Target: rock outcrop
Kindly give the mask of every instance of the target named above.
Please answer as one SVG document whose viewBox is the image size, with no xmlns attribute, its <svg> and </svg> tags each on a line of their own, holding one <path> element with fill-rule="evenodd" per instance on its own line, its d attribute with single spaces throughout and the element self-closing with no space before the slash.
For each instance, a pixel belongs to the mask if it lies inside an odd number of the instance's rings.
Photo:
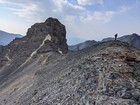
<svg viewBox="0 0 140 105">
<path fill-rule="evenodd" d="M 63 54 L 67 53 L 68 49 L 68 47 L 66 43 L 66 30 L 64 25 L 60 23 L 57 19 L 52 18 L 48 18 L 44 23 L 37 23 L 32 26 L 29 28 L 26 36 L 22 38 L 17 38 L 11 42 L 11 43 L 4 47 L 1 47 L 0 50 L 4 50 L 2 51 L 0 51 L 0 73 L 0 83 L 1 83 L 6 80 L 11 73 L 15 71 L 16 72 L 21 72 L 22 67 L 27 63 L 34 57 L 38 56 L 51 52 L 55 52 L 59 54 Z"/>
<path fill-rule="evenodd" d="M 62 24 L 56 19 L 52 18 L 48 18 L 44 23 L 38 23 L 34 25 L 29 29 L 28 28 L 27 37 L 28 37 L 33 40 L 30 41 L 37 43 L 36 42 L 41 40 L 42 43 L 42 38 L 44 42 L 44 43 L 41 44 L 45 44 L 41 46 L 40 47 L 40 48 L 38 52 L 44 52 L 53 51 L 57 51 L 61 53 L 67 53 L 68 49 L 68 47 L 66 43 L 66 33 L 65 26 Z"/>
</svg>

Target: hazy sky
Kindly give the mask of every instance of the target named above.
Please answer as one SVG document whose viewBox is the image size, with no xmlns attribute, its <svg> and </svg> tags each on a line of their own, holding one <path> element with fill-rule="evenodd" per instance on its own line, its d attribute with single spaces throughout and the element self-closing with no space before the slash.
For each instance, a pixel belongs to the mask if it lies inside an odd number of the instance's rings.
<svg viewBox="0 0 140 105">
<path fill-rule="evenodd" d="M 1 30 L 13 33 L 17 33 L 21 34 L 26 35 L 27 29 L 32 25 L 37 22 L 43 22 L 49 17 L 53 17 L 57 18 L 66 26 L 68 43 L 73 44 L 78 43 L 85 40 L 100 40 L 105 37 L 115 36 L 113 35 L 117 32 L 120 36 L 123 35 L 134 33 L 136 33 L 140 34 L 140 0 L 0 0 L 0 30 Z"/>
</svg>

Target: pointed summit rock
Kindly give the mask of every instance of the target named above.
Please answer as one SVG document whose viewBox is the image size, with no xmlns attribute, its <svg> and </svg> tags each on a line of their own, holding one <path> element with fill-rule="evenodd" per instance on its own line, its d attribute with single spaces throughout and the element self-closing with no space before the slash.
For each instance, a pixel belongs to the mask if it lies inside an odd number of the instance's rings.
<svg viewBox="0 0 140 105">
<path fill-rule="evenodd" d="M 7 59 L 7 55 L 8 57 L 8 58 L 15 62 L 16 61 L 18 61 L 13 65 L 18 65 L 13 67 L 16 67 L 14 68 L 15 70 L 18 66 L 19 65 L 26 61 L 28 57 L 29 58 L 30 56 L 30 58 L 38 53 L 56 52 L 62 54 L 63 54 L 67 53 L 68 49 L 68 47 L 66 41 L 66 31 L 65 26 L 58 21 L 58 19 L 52 18 L 48 18 L 45 22 L 41 23 L 37 23 L 32 26 L 28 29 L 27 34 L 25 37 L 21 38 L 17 38 L 11 42 L 11 43 L 4 47 L 4 52 L 0 52 L 0 56 L 2 56 L 2 61 L 0 58 L 1 65 L 0 63 L 0 66 L 4 66 L 2 62 L 4 61 L 5 62 L 3 59 Z M 13 60 L 14 58 L 15 60 Z M 20 60 L 17 60 L 18 59 Z"/>
<path fill-rule="evenodd" d="M 65 26 L 58 21 L 58 19 L 53 18 L 49 18 L 43 23 L 39 23 L 35 24 L 30 28 L 29 28 L 27 33 L 27 37 L 30 37 L 34 42 L 41 41 L 39 40 L 43 41 L 40 46 L 40 49 L 38 49 L 39 54 L 40 53 L 42 52 L 57 51 L 62 54 L 63 53 L 67 53 L 68 49 L 68 47 L 66 43 L 66 31 Z"/>
<path fill-rule="evenodd" d="M 11 43 L 6 46 L 2 47 L 0 47 L 0 83 L 1 83 L 10 77 L 7 77 L 13 73 L 11 72 L 22 72 L 19 70 L 22 70 L 32 59 L 33 58 L 38 55 L 40 56 L 47 55 L 48 52 L 52 53 L 54 52 L 60 54 L 64 54 L 68 52 L 68 47 L 66 41 L 66 30 L 64 25 L 60 23 L 57 19 L 53 18 L 48 18 L 45 22 L 41 23 L 37 23 L 32 26 L 28 29 L 27 34 L 25 37 L 21 38 L 17 38 L 11 42 Z"/>
<path fill-rule="evenodd" d="M 31 57 L 37 54 L 38 53 L 56 52 L 63 54 L 67 53 L 68 49 L 68 46 L 66 42 L 66 31 L 65 26 L 58 21 L 58 19 L 52 18 L 48 18 L 45 22 L 41 23 L 37 23 L 32 26 L 28 29 L 27 34 L 25 37 L 21 38 L 17 38 L 10 43 L 9 45 L 5 46 L 5 52 L 1 53 L 3 54 L 0 53 L 0 57 L 2 55 L 3 57 L 6 56 L 6 58 L 9 57 L 9 59 L 16 59 L 16 61 L 19 61 L 15 64 L 19 64 L 19 65 L 29 57 Z M 17 60 L 18 59 L 20 60 Z"/>
</svg>

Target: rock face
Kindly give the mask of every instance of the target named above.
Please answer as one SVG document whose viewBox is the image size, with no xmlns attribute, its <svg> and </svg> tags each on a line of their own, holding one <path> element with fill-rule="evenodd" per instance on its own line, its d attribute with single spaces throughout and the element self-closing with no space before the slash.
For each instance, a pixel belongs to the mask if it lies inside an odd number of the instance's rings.
<svg viewBox="0 0 140 105">
<path fill-rule="evenodd" d="M 100 43 L 95 45 L 91 47 L 80 51 L 74 52 L 68 52 L 67 49 L 66 41 L 64 33 L 64 26 L 60 24 L 58 25 L 53 25 L 55 27 L 61 25 L 57 28 L 58 32 L 53 27 L 53 31 L 48 30 L 48 27 L 53 26 L 45 24 L 52 23 L 54 24 L 58 22 L 56 19 L 49 18 L 45 23 L 37 24 L 33 25 L 28 31 L 27 36 L 21 39 L 17 39 L 5 47 L 1 47 L 3 58 L 2 62 L 6 62 L 0 68 L 0 104 L 3 105 L 140 105 L 140 51 L 132 47 L 127 43 L 119 41 L 109 41 Z M 52 31 L 59 33 L 57 37 L 52 34 L 54 32 Z M 43 28 L 44 24 L 47 28 Z M 130 58 L 136 58 L 131 60 Z M 69 53 L 64 54 L 65 52 Z M 45 29 L 47 29 L 46 33 Z"/>
<path fill-rule="evenodd" d="M 34 25 L 29 29 L 27 33 L 27 37 L 29 37 L 33 40 L 31 41 L 37 42 L 39 40 L 45 39 L 43 41 L 45 42 L 43 43 L 47 46 L 42 46 L 42 48 L 40 48 L 38 52 L 44 52 L 53 51 L 57 51 L 63 53 L 67 53 L 68 49 L 68 47 L 66 43 L 66 33 L 65 26 L 60 23 L 57 19 L 52 18 L 48 18 L 44 23 L 38 23 Z M 43 51 L 44 50 L 46 51 Z"/>
<path fill-rule="evenodd" d="M 22 67 L 34 57 L 40 54 L 40 55 L 43 54 L 51 52 L 56 52 L 60 54 L 64 54 L 67 53 L 68 49 L 68 47 L 66 43 L 66 33 L 65 26 L 60 23 L 57 19 L 52 18 L 48 18 L 44 23 L 37 23 L 29 28 L 26 36 L 22 38 L 17 38 L 11 42 L 11 43 L 6 46 L 0 48 L 0 68 L 1 66 L 0 75 L 0 83 L 1 83 L 7 79 L 8 79 L 8 76 L 11 75 L 12 72 L 19 72 Z"/>
</svg>

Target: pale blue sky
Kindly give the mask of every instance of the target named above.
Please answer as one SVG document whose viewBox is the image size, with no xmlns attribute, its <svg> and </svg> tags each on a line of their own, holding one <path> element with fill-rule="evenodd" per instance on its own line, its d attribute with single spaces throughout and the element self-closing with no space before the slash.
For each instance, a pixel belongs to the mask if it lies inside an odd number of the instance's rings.
<svg viewBox="0 0 140 105">
<path fill-rule="evenodd" d="M 48 17 L 53 17 L 57 18 L 66 26 L 68 43 L 70 44 L 74 44 L 87 40 L 101 40 L 102 38 L 109 37 L 113 36 L 117 32 L 120 36 L 133 33 L 137 33 L 140 34 L 140 0 L 0 0 L 0 30 L 6 31 L 11 33 L 17 33 L 21 34 L 26 35 L 27 29 L 32 25 L 37 22 L 41 22 L 45 21 Z"/>
</svg>

